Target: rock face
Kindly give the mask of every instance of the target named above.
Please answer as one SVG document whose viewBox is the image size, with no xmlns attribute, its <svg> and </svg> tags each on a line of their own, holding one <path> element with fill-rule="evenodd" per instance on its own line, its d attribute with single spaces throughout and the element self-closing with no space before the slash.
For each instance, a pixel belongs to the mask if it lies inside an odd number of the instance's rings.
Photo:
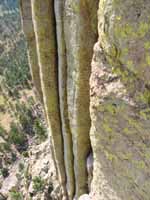
<svg viewBox="0 0 150 200">
<path fill-rule="evenodd" d="M 33 144 L 29 152 L 30 156 L 28 161 L 28 165 L 26 167 L 26 172 L 27 176 L 25 179 L 25 176 L 22 185 L 26 185 L 26 186 L 23 192 L 24 193 L 26 197 L 25 199 L 27 200 L 31 198 L 34 200 L 42 199 L 41 200 L 51 199 L 51 195 L 53 190 L 53 196 L 56 198 L 60 191 L 59 189 L 56 194 L 55 190 L 56 192 L 56 187 L 58 187 L 58 182 L 56 178 L 56 172 L 53 160 L 52 159 L 52 154 L 50 148 L 49 140 L 46 140 L 46 141 L 40 144 L 35 146 Z M 40 181 L 41 185 L 41 188 L 38 188 L 37 185 Z M 42 183 L 43 184 L 43 188 L 45 189 L 42 189 Z M 28 181 L 27 177 L 30 177 Z"/>
<path fill-rule="evenodd" d="M 150 195 L 149 187 L 150 185 L 149 171 L 150 163 L 150 137 L 149 133 L 150 127 L 149 109 L 150 105 L 150 81 L 149 83 L 150 65 L 150 36 L 149 32 L 150 27 L 149 16 L 150 2 L 147 0 L 128 0 L 124 1 L 114 0 L 97 0 L 93 1 L 89 0 L 47 0 L 43 1 L 37 0 L 30 0 L 28 5 L 22 14 L 23 24 L 30 52 L 30 39 L 28 39 L 28 31 L 32 29 L 32 33 L 34 37 L 34 48 L 37 64 L 31 63 L 32 55 L 29 57 L 31 65 L 32 71 L 38 73 L 38 85 L 34 82 L 38 91 L 41 89 L 47 121 L 50 129 L 55 162 L 58 173 L 58 177 L 62 190 L 62 195 L 58 198 L 72 200 L 73 198 L 77 199 L 82 195 L 88 193 L 88 183 L 91 190 L 90 196 L 85 196 L 80 198 L 90 198 L 93 200 L 107 200 L 111 199 L 120 200 L 148 200 Z M 93 176 L 92 187 L 88 182 L 91 178 L 87 176 L 89 172 L 88 159 L 88 155 L 93 155 L 92 162 L 90 162 L 90 169 L 93 168 L 91 164 L 94 161 L 94 170 L 91 176 Z M 99 36 L 97 36 L 97 22 Z M 94 54 L 92 60 L 93 48 L 94 46 Z M 97 20 L 97 9 L 98 11 L 98 23 Z M 31 13 L 29 18 L 27 13 Z M 21 6 L 23 7 L 23 0 Z"/>
<path fill-rule="evenodd" d="M 29 157 L 23 158 L 20 157 L 10 168 L 8 178 L 7 176 L 4 180 L 0 177 L 1 182 L 0 193 L 0 200 L 12 200 L 16 197 L 12 197 L 12 192 L 15 191 L 16 195 L 17 195 L 21 194 L 21 198 L 20 196 L 19 200 L 28 200 L 32 198 L 34 200 L 41 200 L 58 199 L 61 194 L 61 192 L 59 184 L 57 179 L 55 166 L 53 161 L 52 154 L 50 148 L 50 144 L 49 139 L 48 139 L 40 144 L 39 145 L 35 139 L 33 139 L 28 150 Z"/>
<path fill-rule="evenodd" d="M 25 0 L 27 1 L 20 1 L 20 7 L 22 19 L 22 25 L 24 33 L 25 33 L 28 46 L 28 58 L 31 71 L 33 82 L 36 89 L 36 93 L 40 100 L 43 101 L 43 94 L 42 94 L 40 78 L 39 65 L 37 55 L 35 36 L 33 27 L 32 18 L 31 8 L 31 4 L 30 0 Z"/>
<path fill-rule="evenodd" d="M 110 199 L 121 200 L 130 199 L 134 200 L 139 199 L 149 200 L 150 192 L 149 188 L 150 182 L 149 173 L 150 161 L 150 150 L 149 146 L 150 136 L 149 132 L 150 128 L 149 108 L 150 98 L 149 76 L 150 72 L 150 65 L 149 58 L 150 48 L 149 44 L 150 34 L 149 35 L 150 27 L 149 14 L 150 2 L 142 0 L 136 1 L 129 0 L 124 1 L 106 0 L 100 0 L 98 15 L 99 19 L 98 27 L 99 33 L 99 39 L 94 48 L 94 54 L 92 62 L 92 72 L 90 81 L 91 93 L 91 104 L 90 108 L 92 123 L 90 135 L 94 154 L 94 171 L 92 189 L 93 199 L 106 200 Z"/>
</svg>

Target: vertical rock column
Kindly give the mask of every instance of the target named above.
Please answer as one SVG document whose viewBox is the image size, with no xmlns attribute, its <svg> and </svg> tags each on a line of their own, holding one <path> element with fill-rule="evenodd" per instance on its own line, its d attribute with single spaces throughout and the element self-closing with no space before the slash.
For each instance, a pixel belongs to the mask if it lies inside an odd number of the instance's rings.
<svg viewBox="0 0 150 200">
<path fill-rule="evenodd" d="M 34 85 L 36 89 L 37 96 L 38 96 L 41 102 L 43 102 L 43 101 L 40 77 L 39 68 L 38 60 L 37 55 L 36 44 L 35 37 L 32 20 L 31 7 L 31 1 L 29 0 L 23 1 L 25 0 L 20 0 L 20 7 L 22 20 L 22 24 L 23 30 L 25 34 L 27 42 L 28 48 L 28 58 L 31 72 Z"/>
<path fill-rule="evenodd" d="M 66 51 L 66 47 L 64 35 L 64 23 L 63 19 L 64 13 L 64 0 L 55 0 L 55 13 L 56 23 L 57 41 L 58 61 L 58 76 L 59 82 L 58 80 L 59 86 L 59 103 L 61 116 L 62 130 L 63 137 L 64 141 L 64 156 L 66 172 L 67 180 L 67 190 L 69 199 L 71 200 L 73 199 L 74 191 L 74 180 L 74 168 L 73 157 L 72 140 L 72 136 L 71 134 L 69 120 L 68 115 L 67 94 L 67 66 Z"/>
<path fill-rule="evenodd" d="M 43 0 L 45 1 L 37 0 L 31 0 L 32 10 L 32 15 L 35 33 L 36 39 L 38 56 L 39 60 L 40 70 L 42 85 L 43 95 L 45 108 L 52 136 L 52 139 L 55 156 L 57 168 L 59 176 L 59 180 L 62 187 L 63 197 L 66 197 L 66 176 L 64 162 L 64 155 L 63 142 L 61 126 L 60 112 L 59 105 L 58 82 L 57 74 L 58 74 L 57 52 L 56 35 L 55 25 L 54 6 L 54 1 L 50 0 Z"/>
<path fill-rule="evenodd" d="M 91 70 L 91 63 L 93 46 L 97 38 L 97 33 L 96 29 L 97 21 L 97 13 L 98 1 L 94 1 L 82 0 L 65 0 L 65 15 L 64 19 L 65 27 L 65 38 L 67 50 L 67 56 L 68 72 L 67 83 L 68 103 L 68 107 L 70 124 L 73 140 L 74 166 L 75 176 L 76 192 L 75 197 L 78 198 L 82 194 L 88 192 L 87 180 L 86 159 L 87 155 L 90 150 L 90 141 L 89 134 L 90 126 L 89 103 L 89 78 Z"/>
</svg>

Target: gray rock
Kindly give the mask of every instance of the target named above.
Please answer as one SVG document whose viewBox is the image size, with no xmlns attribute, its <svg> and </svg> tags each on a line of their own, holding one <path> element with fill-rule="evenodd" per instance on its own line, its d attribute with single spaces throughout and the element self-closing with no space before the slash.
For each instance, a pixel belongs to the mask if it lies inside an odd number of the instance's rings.
<svg viewBox="0 0 150 200">
<path fill-rule="evenodd" d="M 85 195 L 80 196 L 79 200 L 91 200 L 90 196 L 87 194 L 83 194 Z"/>
</svg>

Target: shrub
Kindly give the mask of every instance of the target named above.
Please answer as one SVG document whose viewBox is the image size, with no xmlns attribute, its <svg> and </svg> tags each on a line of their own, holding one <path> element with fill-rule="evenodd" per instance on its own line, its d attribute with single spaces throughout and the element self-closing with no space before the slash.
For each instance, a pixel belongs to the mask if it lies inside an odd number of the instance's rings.
<svg viewBox="0 0 150 200">
<path fill-rule="evenodd" d="M 11 149 L 11 144 L 8 142 L 1 144 L 3 151 L 5 151 L 9 152 Z"/>
<path fill-rule="evenodd" d="M 39 192 L 44 190 L 44 180 L 39 176 L 40 177 L 37 176 L 33 178 L 33 190 L 34 188 L 35 192 Z"/>
<path fill-rule="evenodd" d="M 22 131 L 17 127 L 17 124 L 13 123 L 11 125 L 11 129 L 9 133 L 9 142 L 14 144 L 19 151 L 24 150 L 28 149 L 27 148 L 27 138 L 24 133 L 20 132 Z"/>
<path fill-rule="evenodd" d="M 35 135 L 39 137 L 42 140 L 46 139 L 47 135 L 46 133 L 46 129 L 43 124 L 42 121 L 38 115 L 38 110 L 34 110 L 38 108 L 34 108 L 34 102 L 33 98 L 29 98 L 28 104 L 26 105 L 25 103 L 21 103 L 18 101 L 15 106 L 16 108 L 16 112 L 15 114 L 19 121 L 19 125 L 20 124 L 23 131 L 25 133 L 29 135 Z"/>
<path fill-rule="evenodd" d="M 46 139 L 47 135 L 46 134 L 46 129 L 42 123 L 39 119 L 36 119 L 34 122 L 33 129 L 36 135 L 42 140 Z"/>
<path fill-rule="evenodd" d="M 32 106 L 30 105 L 31 106 L 27 106 L 23 103 L 17 102 L 16 105 L 16 110 L 19 121 L 20 124 L 24 132 L 30 135 L 33 135 L 34 134 L 33 129 L 34 117 L 32 111 Z"/>
<path fill-rule="evenodd" d="M 23 151 L 22 153 L 23 157 L 28 158 L 29 156 L 29 155 L 28 151 Z"/>
<path fill-rule="evenodd" d="M 0 172 L 1 172 L 1 175 L 5 178 L 9 176 L 9 170 L 6 168 L 2 168 Z"/>
<path fill-rule="evenodd" d="M 15 189 L 14 189 L 10 191 L 10 194 L 11 200 L 23 200 L 23 198 L 22 194 Z"/>
<path fill-rule="evenodd" d="M 13 163 L 14 162 L 17 160 L 17 155 L 16 154 L 12 152 L 11 155 Z"/>
<path fill-rule="evenodd" d="M 24 163 L 19 163 L 19 171 L 22 172 L 23 171 L 25 166 L 24 167 Z"/>
<path fill-rule="evenodd" d="M 6 132 L 3 127 L 0 126 L 0 136 L 4 138 L 6 134 Z"/>
<path fill-rule="evenodd" d="M 18 87 L 28 87 L 29 85 L 28 80 L 30 80 L 30 75 L 28 63 L 27 58 L 27 54 L 25 46 L 23 40 L 22 41 L 22 45 L 18 43 L 18 48 L 16 48 L 16 51 L 13 51 L 8 54 L 4 54 L 2 58 L 1 56 L 0 63 L 0 65 L 5 67 L 0 68 L 0 73 L 3 77 L 3 82 L 6 87 L 11 94 L 11 96 L 15 95 L 13 93 L 17 94 Z"/>
</svg>

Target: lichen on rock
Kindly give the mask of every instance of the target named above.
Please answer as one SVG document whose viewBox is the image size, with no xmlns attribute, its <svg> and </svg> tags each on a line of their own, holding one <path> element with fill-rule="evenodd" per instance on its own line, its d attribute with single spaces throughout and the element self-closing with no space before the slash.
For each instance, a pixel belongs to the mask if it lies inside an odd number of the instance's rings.
<svg viewBox="0 0 150 200">
<path fill-rule="evenodd" d="M 149 153 L 149 131 L 150 126 L 149 115 L 149 81 L 148 74 L 150 73 L 147 55 L 148 47 L 149 33 L 149 19 L 148 15 L 150 4 L 148 1 L 127 1 L 104 0 L 100 1 L 98 14 L 99 18 L 99 39 L 94 49 L 94 54 L 92 64 L 92 72 L 90 81 L 91 93 L 91 105 L 90 107 L 92 123 L 91 132 L 91 139 L 94 155 L 94 171 L 92 189 L 93 199 L 134 199 L 141 199 L 148 200 L 150 195 L 148 187 L 149 183 L 149 162 L 146 158 Z M 99 180 L 96 179 L 99 175 Z"/>
<path fill-rule="evenodd" d="M 150 116 L 149 118 L 150 94 L 150 84 L 149 80 L 150 70 L 150 44 L 149 40 L 150 22 L 149 13 L 150 5 L 149 0 L 128 0 L 124 1 L 116 0 L 97 0 L 93 1 L 87 0 L 62 0 L 49 1 L 31 0 L 32 10 L 32 17 L 33 29 L 35 34 L 37 58 L 39 67 L 41 88 L 48 123 L 51 134 L 55 160 L 59 177 L 60 186 L 62 187 L 62 198 L 72 200 L 73 198 L 77 199 L 82 195 L 92 191 L 88 197 L 97 200 L 106 200 L 110 199 L 121 200 L 135 200 L 140 199 L 149 200 L 150 193 L 149 190 L 149 159 L 150 153 L 149 142 Z M 89 155 L 93 155 L 92 164 L 88 165 Z M 98 4 L 99 2 L 98 19 L 97 14 Z M 98 25 L 98 37 L 97 34 L 97 23 Z M 90 183 L 93 177 L 92 186 Z"/>
</svg>

